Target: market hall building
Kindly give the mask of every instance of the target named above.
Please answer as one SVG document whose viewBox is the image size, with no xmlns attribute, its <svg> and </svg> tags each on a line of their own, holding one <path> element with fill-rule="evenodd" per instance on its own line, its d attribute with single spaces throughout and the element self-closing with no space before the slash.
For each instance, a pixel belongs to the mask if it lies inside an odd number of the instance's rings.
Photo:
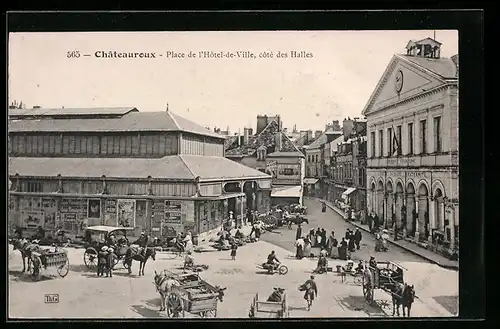
<svg viewBox="0 0 500 329">
<path fill-rule="evenodd" d="M 62 228 L 72 235 L 81 235 L 86 226 L 103 225 L 136 228 L 135 235 L 144 230 L 154 236 L 169 236 L 182 231 L 191 230 L 202 237 L 218 230 L 229 217 L 230 210 L 240 222 L 245 220 L 246 194 L 271 190 L 271 176 L 224 158 L 224 138 L 169 111 L 155 112 L 139 112 L 136 108 L 52 109 L 37 108 L 28 110 L 9 109 L 8 135 L 10 188 L 9 195 L 9 227 L 20 226 L 28 229 L 43 226 L 48 232 Z"/>
<path fill-rule="evenodd" d="M 387 228 L 393 228 L 393 217 L 401 233 L 421 246 L 450 255 L 457 254 L 459 231 L 458 110 L 458 55 L 448 58 L 440 58 L 440 50 L 441 44 L 430 38 L 419 41 L 409 41 L 406 55 L 394 55 L 363 111 L 363 115 L 367 118 L 368 130 L 367 188 L 368 196 L 368 210 L 385 219 Z"/>
</svg>

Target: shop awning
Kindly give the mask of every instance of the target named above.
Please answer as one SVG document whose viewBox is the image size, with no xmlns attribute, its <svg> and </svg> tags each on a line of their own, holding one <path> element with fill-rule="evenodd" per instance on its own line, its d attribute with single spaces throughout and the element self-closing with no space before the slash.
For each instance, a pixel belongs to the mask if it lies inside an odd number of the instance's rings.
<svg viewBox="0 0 500 329">
<path fill-rule="evenodd" d="M 312 185 L 317 183 L 319 179 L 315 178 L 304 178 L 304 181 L 303 179 L 304 184 Z"/>
<path fill-rule="evenodd" d="M 288 187 L 281 187 L 273 188 L 271 193 L 271 197 L 292 197 L 300 198 L 302 193 L 302 189 L 301 186 L 292 186 Z"/>
<path fill-rule="evenodd" d="M 341 196 L 347 196 L 356 190 L 356 188 L 349 188 L 341 194 L 343 195 Z"/>
</svg>

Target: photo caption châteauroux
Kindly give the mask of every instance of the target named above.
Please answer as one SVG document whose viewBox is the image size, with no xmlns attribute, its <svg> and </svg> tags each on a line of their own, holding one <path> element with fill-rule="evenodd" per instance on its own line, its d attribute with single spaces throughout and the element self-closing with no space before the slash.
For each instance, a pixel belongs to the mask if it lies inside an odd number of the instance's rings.
<svg viewBox="0 0 500 329">
<path fill-rule="evenodd" d="M 108 51 L 104 51 L 100 50 L 102 51 L 96 51 L 94 55 L 95 55 L 96 58 L 156 58 L 156 53 L 154 52 L 126 52 Z"/>
</svg>

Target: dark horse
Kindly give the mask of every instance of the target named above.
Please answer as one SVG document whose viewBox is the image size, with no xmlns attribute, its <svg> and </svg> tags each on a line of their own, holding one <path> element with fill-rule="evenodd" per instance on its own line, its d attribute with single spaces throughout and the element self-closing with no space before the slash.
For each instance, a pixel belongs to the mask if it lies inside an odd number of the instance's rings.
<svg viewBox="0 0 500 329">
<path fill-rule="evenodd" d="M 414 301 L 415 297 L 415 291 L 413 285 L 401 284 L 396 284 L 391 289 L 392 293 L 393 309 L 393 317 L 396 312 L 398 317 L 400 315 L 399 311 L 399 307 L 402 306 L 403 316 L 404 318 L 406 315 L 405 309 L 407 309 L 407 316 L 410 317 L 411 306 Z"/>
<path fill-rule="evenodd" d="M 10 241 L 13 245 L 13 250 L 19 250 L 21 254 L 23 261 L 23 268 L 22 272 L 23 274 L 26 270 L 26 257 L 28 260 L 28 266 L 27 270 L 30 271 L 31 267 L 31 253 L 34 251 L 38 250 L 39 248 L 38 244 L 37 244 L 30 242 L 26 239 L 14 239 Z"/>
<path fill-rule="evenodd" d="M 145 265 L 147 261 L 150 257 L 155 261 L 156 253 L 155 249 L 151 247 L 146 248 L 145 252 L 141 253 L 139 248 L 131 247 L 127 249 L 125 256 L 125 262 L 128 266 L 128 273 L 131 274 L 132 272 L 131 268 L 132 264 L 132 260 L 138 261 L 140 262 L 139 269 L 139 276 L 144 275 L 144 271 Z"/>
</svg>

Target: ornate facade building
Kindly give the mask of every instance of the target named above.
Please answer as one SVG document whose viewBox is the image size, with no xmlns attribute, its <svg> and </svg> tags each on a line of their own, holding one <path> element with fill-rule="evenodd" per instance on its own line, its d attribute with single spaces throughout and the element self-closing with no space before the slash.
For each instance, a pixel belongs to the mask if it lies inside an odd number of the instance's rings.
<svg viewBox="0 0 500 329">
<path fill-rule="evenodd" d="M 377 213 L 379 217 L 385 219 L 385 225 L 389 228 L 398 228 L 405 238 L 410 239 L 422 246 L 451 255 L 457 256 L 459 229 L 458 114 L 458 55 L 451 58 L 440 58 L 440 50 L 441 44 L 430 38 L 419 41 L 409 41 L 405 55 L 394 55 L 363 111 L 368 121 L 368 148 L 367 171 L 368 211 Z"/>
<path fill-rule="evenodd" d="M 132 227 L 138 234 L 142 229 L 154 236 L 168 236 L 188 229 L 201 236 L 217 231 L 232 211 L 240 220 L 245 218 L 246 199 L 250 194 L 271 189 L 271 179 L 269 175 L 226 159 L 224 155 L 224 137 L 210 131 L 169 111 L 155 112 L 140 112 L 135 108 L 63 109 L 47 109 L 43 108 L 9 111 L 8 134 L 9 160 L 8 169 L 10 182 L 9 201 L 9 225 L 29 228 L 44 227 L 48 232 L 62 228 L 70 235 L 81 235 L 86 226 L 97 225 Z"/>
</svg>

